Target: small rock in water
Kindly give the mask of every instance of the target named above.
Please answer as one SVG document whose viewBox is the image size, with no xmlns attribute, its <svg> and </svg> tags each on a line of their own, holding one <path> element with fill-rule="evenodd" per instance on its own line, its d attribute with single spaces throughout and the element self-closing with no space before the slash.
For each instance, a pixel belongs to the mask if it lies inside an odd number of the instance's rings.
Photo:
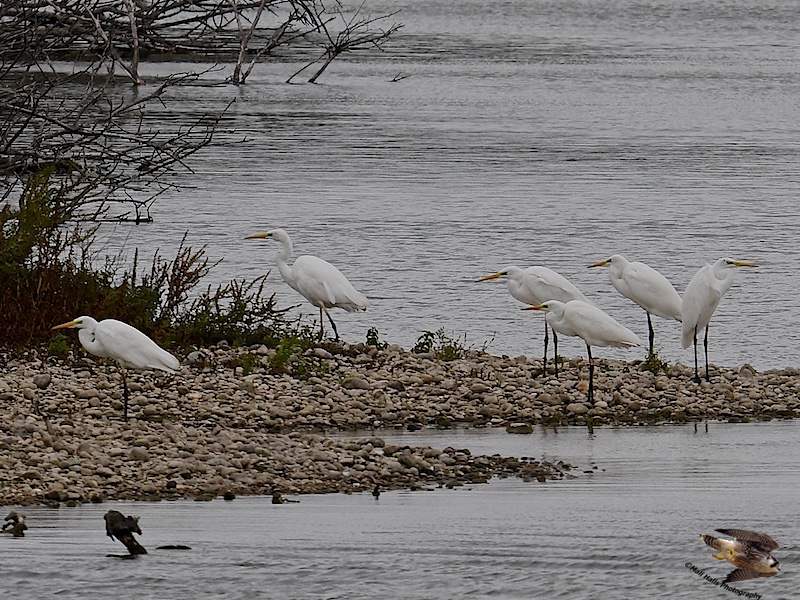
<svg viewBox="0 0 800 600">
<path fill-rule="evenodd" d="M 533 431 L 533 426 L 527 423 L 512 423 L 506 427 L 506 432 L 513 434 L 531 434 Z"/>
</svg>

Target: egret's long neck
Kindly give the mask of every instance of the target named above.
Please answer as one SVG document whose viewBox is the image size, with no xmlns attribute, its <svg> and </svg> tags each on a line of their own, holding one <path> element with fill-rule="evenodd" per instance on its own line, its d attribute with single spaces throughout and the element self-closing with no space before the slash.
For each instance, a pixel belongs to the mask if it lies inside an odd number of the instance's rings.
<svg viewBox="0 0 800 600">
<path fill-rule="evenodd" d="M 280 240 L 282 247 L 276 254 L 276 262 L 280 273 L 285 282 L 293 288 L 297 290 L 296 281 L 291 267 L 287 262 L 291 256 L 293 251 L 292 243 L 290 239 L 284 238 Z"/>
<path fill-rule="evenodd" d="M 621 257 L 617 257 L 613 262 L 609 264 L 609 268 L 613 278 L 621 278 L 624 270 L 630 263 L 625 259 Z"/>
<path fill-rule="evenodd" d="M 94 332 L 94 328 L 81 328 L 78 332 L 79 340 L 84 348 L 89 352 L 97 356 L 104 356 L 106 355 L 101 345 L 97 343 Z"/>
<path fill-rule="evenodd" d="M 724 259 L 720 259 L 712 265 L 712 270 L 716 279 L 720 280 L 724 280 L 728 278 L 733 272 L 731 269 L 727 268 L 727 264 Z"/>
</svg>

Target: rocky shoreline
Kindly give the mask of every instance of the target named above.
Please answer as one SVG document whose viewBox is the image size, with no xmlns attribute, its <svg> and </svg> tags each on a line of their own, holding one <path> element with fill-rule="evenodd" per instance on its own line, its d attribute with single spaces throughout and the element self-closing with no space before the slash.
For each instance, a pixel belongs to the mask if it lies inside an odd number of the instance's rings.
<svg viewBox="0 0 800 600">
<path fill-rule="evenodd" d="M 284 358 L 268 347 L 230 348 L 225 343 L 187 355 L 181 373 L 171 376 L 131 373 L 128 378 L 131 392 L 130 421 L 122 422 L 122 377 L 114 364 L 97 362 L 80 353 L 75 359 L 6 358 L 0 378 L 0 505 L 81 503 L 120 499 L 232 498 L 238 495 L 294 494 L 409 489 L 487 482 L 493 476 L 517 476 L 538 482 L 569 476 L 574 466 L 519 457 L 475 456 L 468 449 L 392 446 L 379 437 L 381 430 L 466 427 L 503 427 L 513 433 L 528 433 L 536 424 L 599 426 L 611 424 L 649 425 L 707 420 L 746 421 L 797 417 L 800 410 L 800 369 L 759 372 L 747 365 L 735 370 L 712 368 L 712 382 L 694 383 L 691 369 L 678 363 L 655 375 L 638 362 L 601 361 L 595 370 L 595 404 L 587 404 L 587 365 L 581 358 L 563 362 L 560 378 L 542 377 L 540 359 L 499 357 L 471 350 L 455 360 L 440 360 L 434 353 L 414 354 L 395 346 L 380 349 L 362 344 L 326 345 Z M 346 431 L 368 430 L 371 434 L 347 436 Z"/>
</svg>

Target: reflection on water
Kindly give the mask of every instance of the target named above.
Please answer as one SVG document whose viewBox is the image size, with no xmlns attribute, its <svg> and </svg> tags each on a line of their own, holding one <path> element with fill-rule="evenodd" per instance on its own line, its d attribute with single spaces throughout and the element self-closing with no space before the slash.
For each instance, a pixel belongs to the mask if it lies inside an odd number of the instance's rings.
<svg viewBox="0 0 800 600">
<path fill-rule="evenodd" d="M 124 588 L 136 597 L 317 598 L 453 598 L 457 597 L 548 598 L 713 597 L 715 587 L 683 566 L 688 561 L 718 578 L 727 573 L 727 565 L 713 559 L 698 535 L 722 526 L 764 530 L 782 543 L 776 554 L 785 567 L 778 577 L 736 584 L 738 588 L 763 594 L 763 598 L 791 598 L 800 580 L 800 572 L 792 566 L 798 556 L 800 529 L 795 518 L 800 472 L 797 445 L 800 422 L 771 422 L 751 424 L 709 424 L 708 431 L 694 425 L 646 428 L 600 428 L 592 436 L 583 428 L 538 429 L 531 435 L 514 436 L 499 430 L 479 430 L 382 434 L 391 443 L 468 447 L 475 453 L 544 456 L 580 465 L 576 478 L 542 484 L 510 479 L 449 490 L 384 493 L 376 501 L 370 494 L 302 496 L 299 503 L 272 505 L 269 498 L 240 498 L 230 502 L 115 503 L 66 509 L 24 508 L 30 528 L 25 539 L 0 538 L 4 569 L 0 584 L 3 598 L 61 597 L 68 598 L 106 598 Z M 130 562 L 105 557 L 123 551 L 122 545 L 105 537 L 102 515 L 111 508 L 141 517 L 142 543 L 151 553 Z M 191 552 L 156 550 L 163 544 L 187 544 Z"/>
</svg>

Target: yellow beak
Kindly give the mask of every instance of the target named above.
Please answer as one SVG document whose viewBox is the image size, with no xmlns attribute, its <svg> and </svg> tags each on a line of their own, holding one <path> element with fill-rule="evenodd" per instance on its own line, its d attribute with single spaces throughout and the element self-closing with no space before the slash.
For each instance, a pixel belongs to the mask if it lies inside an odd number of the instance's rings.
<svg viewBox="0 0 800 600">
<path fill-rule="evenodd" d="M 522 308 L 521 310 L 542 310 L 546 307 L 545 306 L 544 304 L 539 304 L 541 305 L 530 306 Z"/>
<path fill-rule="evenodd" d="M 67 328 L 73 327 L 78 324 L 78 320 L 75 320 L 68 322 L 52 327 L 51 330 Z"/>
<path fill-rule="evenodd" d="M 601 267 L 607 265 L 610 261 L 607 259 L 588 265 L 587 269 L 588 268 L 597 267 Z"/>
<path fill-rule="evenodd" d="M 740 267 L 757 267 L 757 265 L 752 263 L 741 261 L 734 260 L 730 260 L 729 263 L 735 266 Z"/>
<path fill-rule="evenodd" d="M 504 274 L 499 272 L 494 274 L 486 276 L 476 280 L 476 282 L 481 282 L 485 281 L 499 278 L 503 276 L 503 275 Z"/>
<path fill-rule="evenodd" d="M 269 237 L 269 233 L 257 233 L 259 234 L 254 234 L 246 236 L 244 239 L 263 239 Z"/>
</svg>

